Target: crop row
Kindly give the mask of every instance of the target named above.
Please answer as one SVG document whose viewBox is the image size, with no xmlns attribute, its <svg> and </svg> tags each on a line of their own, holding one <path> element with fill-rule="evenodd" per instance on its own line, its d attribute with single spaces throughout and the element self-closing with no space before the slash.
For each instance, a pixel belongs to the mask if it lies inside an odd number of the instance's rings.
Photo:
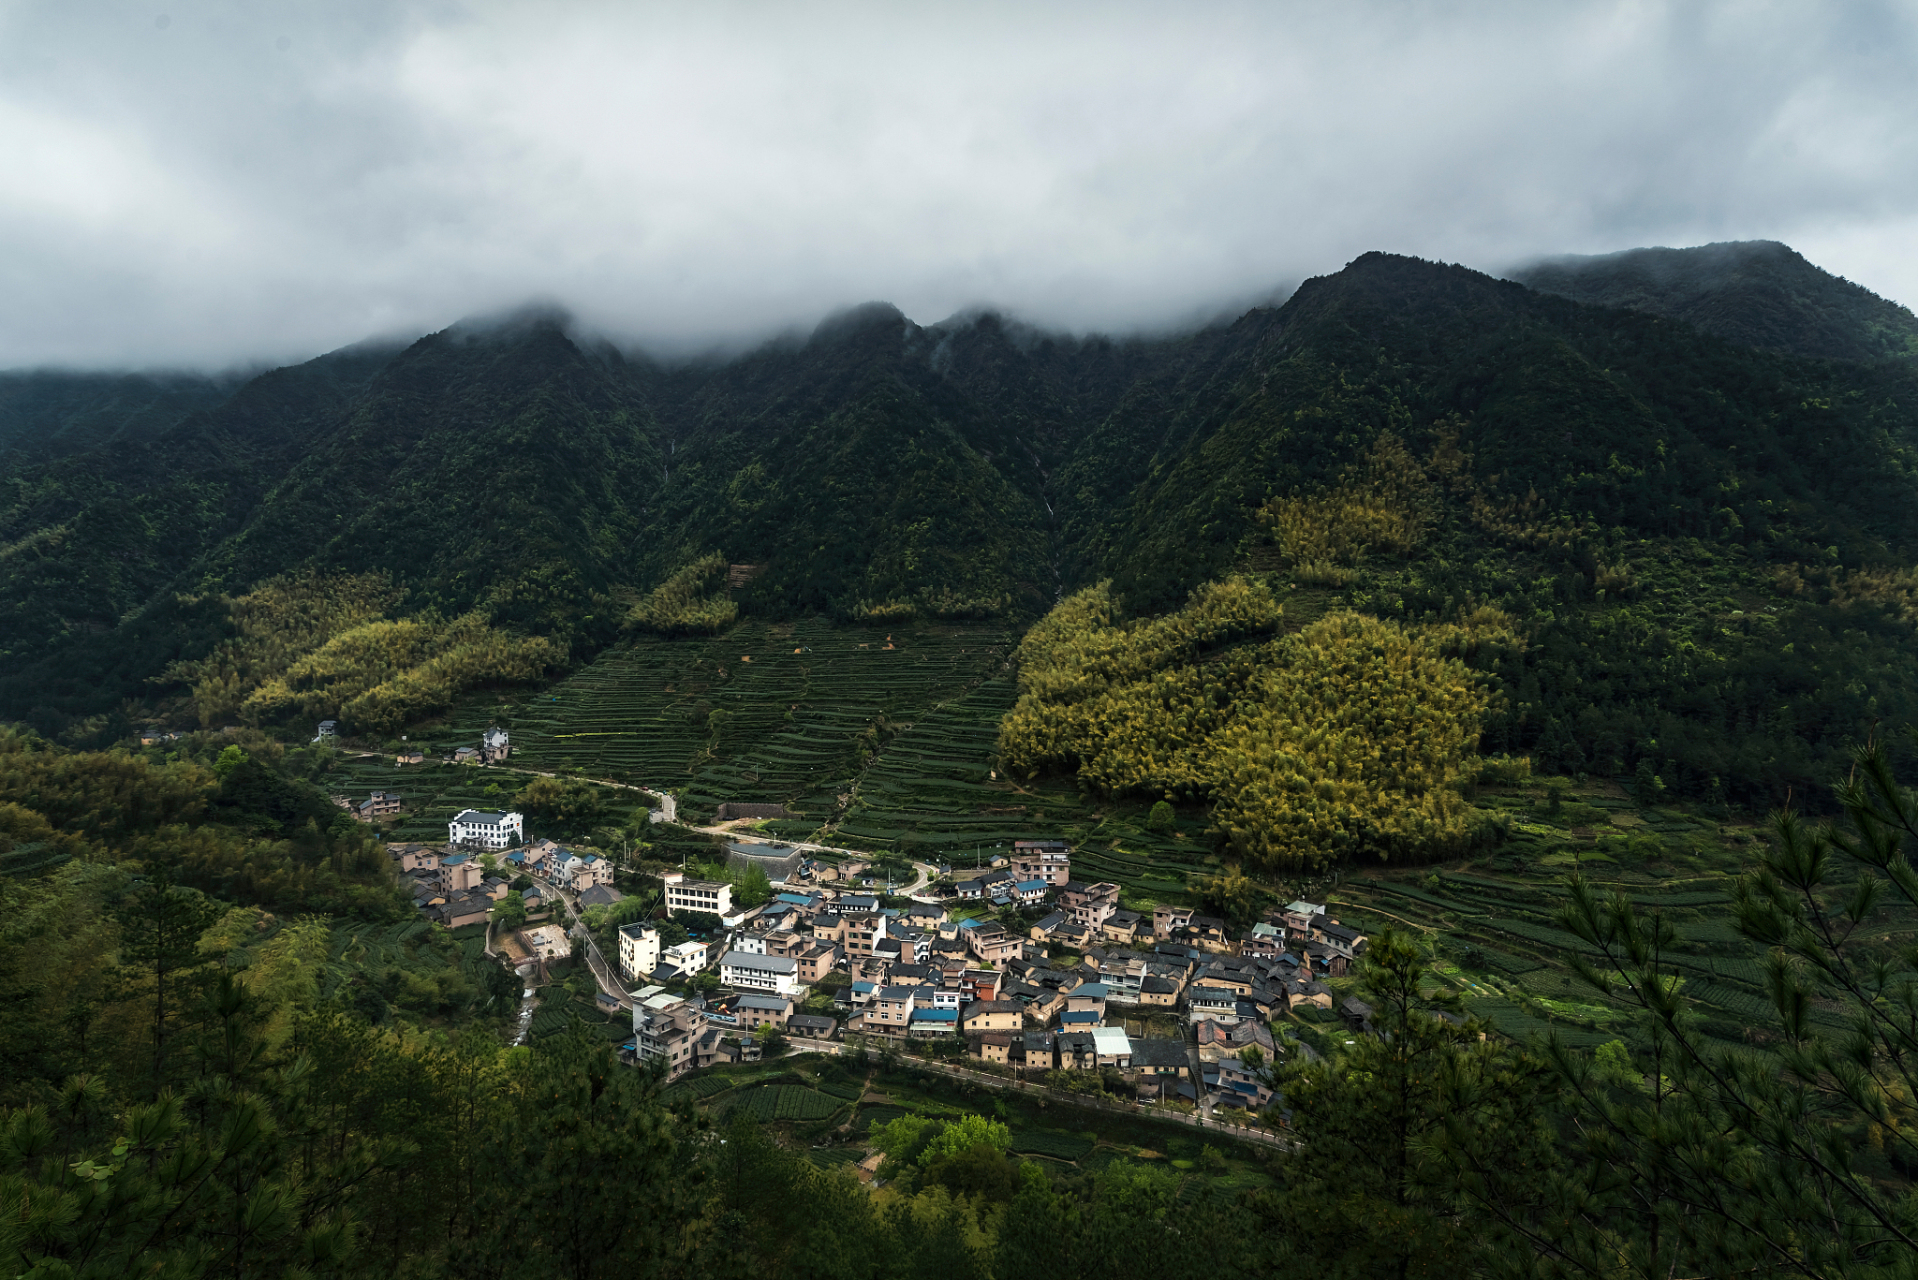
<svg viewBox="0 0 1918 1280">
<path fill-rule="evenodd" d="M 1082 1135 L 1070 1135 L 1044 1131 L 1019 1131 L 1011 1138 L 1010 1149 L 1013 1153 L 1045 1156 L 1076 1163 L 1095 1148 L 1096 1140 Z"/>
</svg>

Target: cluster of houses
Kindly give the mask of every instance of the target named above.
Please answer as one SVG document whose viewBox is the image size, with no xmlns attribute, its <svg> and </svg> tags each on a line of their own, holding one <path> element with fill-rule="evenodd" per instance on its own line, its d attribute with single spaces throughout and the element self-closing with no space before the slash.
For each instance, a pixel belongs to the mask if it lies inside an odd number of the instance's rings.
<svg viewBox="0 0 1918 1280">
<path fill-rule="evenodd" d="M 468 745 L 457 748 L 445 758 L 447 762 L 458 764 L 489 765 L 502 762 L 511 755 L 510 738 L 508 731 L 495 726 L 489 728 L 483 733 L 478 747 Z"/>
<path fill-rule="evenodd" d="M 336 795 L 332 797 L 333 803 L 351 814 L 360 821 L 371 823 L 383 818 L 399 815 L 405 805 L 401 793 L 388 791 L 373 791 L 364 801 L 356 801 L 347 796 Z"/>
<path fill-rule="evenodd" d="M 397 843 L 386 846 L 404 881 L 410 885 L 415 906 L 429 919 L 453 928 L 486 922 L 490 912 L 506 897 L 513 880 L 529 873 L 575 893 L 581 909 L 618 902 L 624 895 L 613 886 L 613 867 L 608 860 L 595 854 L 573 851 L 546 839 L 515 849 L 494 860 L 494 870 L 485 869 L 484 855 L 461 849 L 456 845 L 438 846 L 414 843 Z M 539 918 L 551 905 L 546 899 L 551 891 L 529 876 L 530 884 L 519 890 L 530 918 Z"/>
<path fill-rule="evenodd" d="M 478 856 L 423 844 L 388 844 L 387 853 L 396 861 L 403 883 L 410 884 L 414 905 L 428 919 L 452 929 L 486 922 L 491 911 L 509 892 L 509 877 L 487 872 Z M 528 904 L 529 911 L 538 909 L 536 890 Z"/>
<path fill-rule="evenodd" d="M 1341 974 L 1365 949 L 1366 938 L 1328 918 L 1323 905 L 1295 901 L 1234 939 L 1220 923 L 1182 908 L 1157 907 L 1150 917 L 1118 909 L 1118 886 L 1072 880 L 1069 849 L 1054 842 L 1028 842 L 1003 861 L 1004 877 L 959 882 L 944 900 L 889 907 L 849 882 L 842 889 L 787 881 L 764 907 L 735 911 L 729 884 L 666 876 L 667 907 L 719 917 L 722 928 L 711 939 L 664 947 L 655 924 L 635 921 L 619 931 L 619 965 L 634 993 L 632 1058 L 663 1063 L 670 1076 L 753 1053 L 753 1032 L 775 1025 L 791 1036 L 822 1039 L 851 1034 L 887 1039 L 962 1039 L 973 1058 L 1019 1070 L 1117 1073 L 1146 1100 L 1184 1098 L 1258 1110 L 1271 1101 L 1268 1089 L 1240 1057 L 1248 1046 L 1273 1053 L 1269 1022 L 1300 1002 L 1330 1009 L 1333 995 L 1323 979 Z M 972 897 L 1050 905 L 1053 910 L 1024 933 L 986 919 L 954 919 L 952 910 Z M 1110 1021 L 1115 1011 L 1131 1017 L 1174 1014 L 1188 1030 L 1186 1036 L 1136 1039 Z M 677 995 L 667 987 L 716 969 L 723 995 Z M 822 991 L 831 994 L 832 1015 L 801 1008 Z"/>
</svg>

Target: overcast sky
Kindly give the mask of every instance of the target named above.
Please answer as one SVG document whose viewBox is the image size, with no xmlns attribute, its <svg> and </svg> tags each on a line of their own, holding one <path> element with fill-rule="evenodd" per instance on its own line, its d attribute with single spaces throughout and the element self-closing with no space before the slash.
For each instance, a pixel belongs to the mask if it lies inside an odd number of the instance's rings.
<svg viewBox="0 0 1918 1280">
<path fill-rule="evenodd" d="M 1182 325 L 1277 294 L 1375 247 L 1495 270 L 1541 254 L 1769 237 L 1901 303 L 1918 303 L 1918 9 L 1911 4 L 1168 4 L 600 5 L 577 3 L 0 3 L 0 368 L 50 362 L 85 365 L 224 364 L 303 357 L 378 333 L 417 333 L 532 299 L 560 302 L 591 322 L 654 344 L 686 346 L 766 334 L 868 299 L 889 299 L 922 323 L 986 303 L 1047 326 L 1116 331 Z"/>
</svg>

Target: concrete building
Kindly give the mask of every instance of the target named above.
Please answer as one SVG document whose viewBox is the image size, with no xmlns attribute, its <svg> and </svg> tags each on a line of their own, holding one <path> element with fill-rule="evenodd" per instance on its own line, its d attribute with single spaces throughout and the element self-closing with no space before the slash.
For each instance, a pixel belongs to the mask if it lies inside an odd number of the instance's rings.
<svg viewBox="0 0 1918 1280">
<path fill-rule="evenodd" d="M 661 955 L 661 937 L 658 930 L 640 921 L 622 926 L 619 930 L 619 961 L 622 972 L 629 981 L 637 981 L 649 975 L 659 967 Z"/>
<path fill-rule="evenodd" d="M 1016 878 L 1021 881 L 1041 879 L 1050 887 L 1061 887 L 1070 881 L 1070 848 L 1063 840 L 1034 840 L 1030 841 L 1015 841 L 1010 866 Z"/>
<path fill-rule="evenodd" d="M 486 811 L 466 809 L 449 822 L 449 844 L 503 850 L 523 840 L 523 815 L 517 812 Z"/>
<path fill-rule="evenodd" d="M 505 760 L 510 754 L 509 732 L 496 726 L 488 729 L 482 736 L 480 751 L 481 763 L 492 764 Z"/>
<path fill-rule="evenodd" d="M 720 961 L 721 979 L 726 985 L 742 989 L 771 992 L 781 995 L 790 995 L 801 989 L 797 974 L 798 963 L 792 958 L 730 950 Z"/>
<path fill-rule="evenodd" d="M 668 872 L 663 878 L 667 908 L 670 912 L 689 911 L 724 916 L 732 913 L 732 887 L 729 883 L 687 880 L 681 872 Z"/>
<path fill-rule="evenodd" d="M 707 943 L 694 940 L 690 940 L 662 951 L 661 964 L 672 966 L 681 976 L 691 976 L 704 971 L 708 965 L 710 951 Z"/>
<path fill-rule="evenodd" d="M 657 987 L 649 987 L 636 994 L 633 1008 L 636 1056 L 643 1062 L 664 1062 L 668 1079 L 676 1077 L 694 1065 L 694 1046 L 707 1027 L 702 1007 Z"/>
</svg>

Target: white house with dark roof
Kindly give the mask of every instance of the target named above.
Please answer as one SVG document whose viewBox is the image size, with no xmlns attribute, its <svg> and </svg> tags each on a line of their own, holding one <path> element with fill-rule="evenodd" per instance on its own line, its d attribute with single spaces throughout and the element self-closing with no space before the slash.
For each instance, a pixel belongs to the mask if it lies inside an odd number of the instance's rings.
<svg viewBox="0 0 1918 1280">
<path fill-rule="evenodd" d="M 801 989 L 797 974 L 798 962 L 791 957 L 749 953 L 735 950 L 726 953 L 720 962 L 721 980 L 728 986 L 757 991 L 767 991 L 788 996 Z"/>
<path fill-rule="evenodd" d="M 657 929 L 641 921 L 621 926 L 618 933 L 620 967 L 629 981 L 636 981 L 649 975 L 659 966 L 661 951 L 661 935 Z"/>
<path fill-rule="evenodd" d="M 449 822 L 449 843 L 458 846 L 477 847 L 487 849 L 505 849 L 524 840 L 523 815 L 517 812 L 486 811 L 466 809 Z"/>
<path fill-rule="evenodd" d="M 681 872 L 668 872 L 662 877 L 667 908 L 670 912 L 689 911 L 724 916 L 732 912 L 732 886 L 726 882 L 687 880 Z"/>
</svg>

